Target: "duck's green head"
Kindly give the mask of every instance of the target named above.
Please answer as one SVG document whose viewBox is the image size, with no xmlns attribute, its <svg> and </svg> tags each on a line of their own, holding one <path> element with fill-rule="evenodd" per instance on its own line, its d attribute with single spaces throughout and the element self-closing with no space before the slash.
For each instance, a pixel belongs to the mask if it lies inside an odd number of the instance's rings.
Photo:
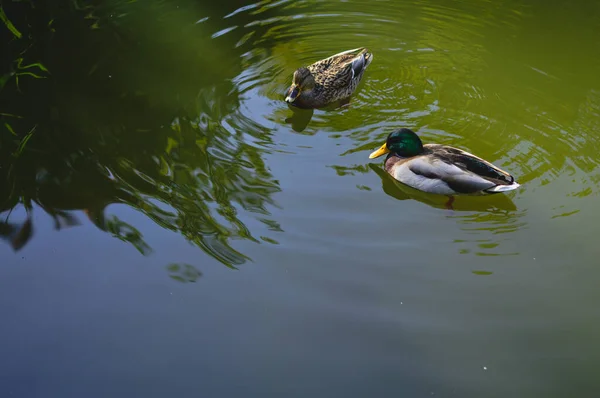
<svg viewBox="0 0 600 398">
<path fill-rule="evenodd" d="M 311 72 L 306 67 L 302 67 L 295 71 L 293 77 L 293 81 L 287 92 L 286 96 L 285 101 L 289 103 L 293 103 L 302 93 L 313 89 L 315 85 L 315 79 Z"/>
<path fill-rule="evenodd" d="M 391 152 L 402 157 L 411 157 L 419 155 L 423 152 L 423 145 L 416 133 L 409 129 L 405 128 L 401 128 L 390 133 L 387 138 L 386 143 L 384 144 L 378 149 L 370 154 L 369 158 L 373 159 Z"/>
</svg>

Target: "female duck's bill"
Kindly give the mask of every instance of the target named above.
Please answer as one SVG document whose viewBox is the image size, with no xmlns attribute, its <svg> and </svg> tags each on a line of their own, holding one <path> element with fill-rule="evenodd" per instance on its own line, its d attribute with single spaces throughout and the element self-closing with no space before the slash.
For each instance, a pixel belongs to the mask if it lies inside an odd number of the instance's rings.
<svg viewBox="0 0 600 398">
<path fill-rule="evenodd" d="M 285 101 L 288 103 L 293 103 L 299 95 L 300 93 L 299 87 L 295 86 L 288 89 L 288 94 L 285 98 Z"/>
</svg>

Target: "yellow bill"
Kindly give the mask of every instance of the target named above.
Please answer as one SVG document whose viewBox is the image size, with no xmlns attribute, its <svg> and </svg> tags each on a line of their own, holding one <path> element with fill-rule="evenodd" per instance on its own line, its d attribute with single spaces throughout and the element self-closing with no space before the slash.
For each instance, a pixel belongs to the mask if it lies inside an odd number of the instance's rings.
<svg viewBox="0 0 600 398">
<path fill-rule="evenodd" d="M 380 148 L 370 154 L 369 157 L 371 159 L 379 157 L 386 154 L 390 152 L 385 143 L 380 147 Z"/>
</svg>

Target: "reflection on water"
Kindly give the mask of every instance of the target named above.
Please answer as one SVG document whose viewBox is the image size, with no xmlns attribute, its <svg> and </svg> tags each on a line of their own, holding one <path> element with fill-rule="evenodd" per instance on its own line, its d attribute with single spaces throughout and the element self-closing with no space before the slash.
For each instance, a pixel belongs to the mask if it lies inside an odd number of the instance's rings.
<svg viewBox="0 0 600 398">
<path fill-rule="evenodd" d="M 381 167 L 373 164 L 369 164 L 370 169 L 372 170 L 381 178 L 382 188 L 386 194 L 399 200 L 416 200 L 435 208 L 446 209 L 447 197 L 442 195 L 434 195 L 423 192 L 410 187 L 397 181 L 391 176 Z M 508 195 L 502 194 L 492 195 L 479 197 L 461 196 L 456 196 L 450 211 L 456 211 L 463 212 L 467 211 L 476 212 L 500 212 L 508 214 L 517 210 L 515 205 Z"/>
<path fill-rule="evenodd" d="M 462 254 L 472 253 L 479 256 L 519 255 L 519 253 L 505 250 L 502 246 L 503 241 L 511 241 L 502 235 L 526 228 L 527 224 L 524 220 L 527 210 L 519 210 L 511 198 L 511 194 L 500 194 L 484 196 L 456 196 L 450 211 L 447 207 L 448 197 L 441 195 L 434 195 L 417 190 L 399 182 L 386 173 L 381 165 L 371 163 L 367 165 L 341 166 L 330 166 L 340 176 L 354 176 L 374 171 L 380 179 L 382 192 L 399 201 L 415 201 L 425 204 L 429 207 L 443 210 L 445 218 L 454 220 L 463 232 L 461 239 L 447 238 L 458 245 L 458 251 Z M 370 191 L 374 191 L 369 187 L 359 185 L 356 189 Z M 402 212 L 402 204 L 398 203 L 398 212 Z"/>
<path fill-rule="evenodd" d="M 53 217 L 58 228 L 78 224 L 72 210 L 83 210 L 97 227 L 132 245 L 144 255 L 152 252 L 138 228 L 106 212 L 110 204 L 125 204 L 141 212 L 162 227 L 179 233 L 224 264 L 234 266 L 243 263 L 248 258 L 233 248 L 229 242 L 239 238 L 254 241 L 275 242 L 267 233 L 262 239 L 255 237 L 238 217 L 240 211 L 256 214 L 269 231 L 281 231 L 276 221 L 269 219 L 268 206 L 276 205 L 271 196 L 280 190 L 262 157 L 271 141 L 258 124 L 239 113 L 240 93 L 230 80 L 213 79 L 218 73 L 196 76 L 190 81 L 171 81 L 158 97 L 152 93 L 162 81 L 156 78 L 156 72 L 142 67 L 144 57 L 136 57 L 135 51 L 145 44 L 154 43 L 155 38 L 146 39 L 141 31 L 122 30 L 120 23 L 113 24 L 105 13 L 116 11 L 99 8 L 93 11 L 99 21 L 108 20 L 104 26 L 85 26 L 82 13 L 65 16 L 62 33 L 53 35 L 52 51 L 45 58 L 46 48 L 40 44 L 28 49 L 28 57 L 44 59 L 44 69 L 52 71 L 52 81 L 8 81 L 2 90 L 2 97 L 11 99 L 11 109 L 1 115 L 6 121 L 2 135 L 4 142 L 14 142 L 14 147 L 3 145 L 0 172 L 3 186 L 11 188 L 1 192 L 0 209 L 4 216 L 1 233 L 16 250 L 21 249 L 33 235 L 34 228 L 30 217 L 20 225 L 10 218 L 14 208 L 24 205 L 28 214 L 40 208 Z M 106 63 L 88 43 L 101 41 L 109 46 L 115 43 L 116 31 L 121 61 Z M 68 50 L 81 55 L 76 73 L 72 75 L 60 53 Z M 168 16 L 170 26 L 185 16 L 177 13 Z M 32 123 L 36 128 L 33 134 L 21 135 Z M 74 32 L 83 37 L 82 42 L 71 40 Z M 158 23 L 153 29 L 166 28 L 165 24 Z M 173 73 L 167 73 L 166 82 L 173 79 Z M 121 33 L 129 35 L 123 43 Z"/>
<path fill-rule="evenodd" d="M 174 264 L 169 264 L 166 268 L 169 273 L 169 276 L 174 280 L 183 283 L 193 283 L 197 281 L 203 274 L 193 266 L 189 264 L 184 264 L 172 263 Z"/>
<path fill-rule="evenodd" d="M 21 36 L 0 23 L 0 236 L 7 244 L 1 266 L 0 313 L 7 318 L 0 330 L 2 349 L 0 396 L 74 396 L 122 396 L 135 389 L 139 396 L 267 396 L 276 395 L 364 397 L 376 391 L 385 396 L 528 397 L 596 396 L 598 355 L 587 354 L 597 341 L 597 258 L 600 128 L 600 3 L 587 1 L 351 0 L 229 0 L 213 3 L 195 0 L 101 0 L 93 1 L 2 1 L 0 5 Z M 452 211 L 444 208 L 445 198 L 418 192 L 395 181 L 367 156 L 390 132 L 404 126 L 419 132 L 425 142 L 448 144 L 476 153 L 512 173 L 522 185 L 517 192 L 477 198 L 457 197 Z M 282 98 L 295 69 L 346 49 L 365 46 L 375 57 L 351 101 L 346 106 L 311 111 L 291 110 Z M 252 258 L 254 267 L 238 274 L 209 264 L 237 267 Z M 44 231 L 44 219 L 61 232 Z"/>
<path fill-rule="evenodd" d="M 106 206 L 115 203 L 124 203 L 144 213 L 162 227 L 177 231 L 222 262 L 231 266 L 243 263 L 246 257 L 232 248 L 227 241 L 237 237 L 257 241 L 235 214 L 241 209 L 258 214 L 273 226 L 277 224 L 268 218 L 267 206 L 275 204 L 270 196 L 279 190 L 261 157 L 266 140 L 252 133 L 258 131 L 251 120 L 244 119 L 235 113 L 235 91 L 228 95 L 229 88 L 212 88 L 199 92 L 196 109 L 178 116 L 167 126 L 148 131 L 131 132 L 138 140 L 148 133 L 161 139 L 127 145 L 112 126 L 93 126 L 103 131 L 98 142 L 88 143 L 86 156 L 80 156 L 75 148 L 63 148 L 63 162 L 56 158 L 57 153 L 51 153 L 53 166 L 44 163 L 35 150 L 45 145 L 42 139 L 30 141 L 31 155 L 18 159 L 25 167 L 19 174 L 9 172 L 4 179 L 14 189 L 5 201 L 13 208 L 18 203 L 30 207 L 33 202 L 53 216 L 57 221 L 68 218 L 64 210 L 83 209 L 98 227 L 125 241 L 132 243 L 141 253 L 148 254 L 150 250 L 139 231 L 122 220 L 104 215 Z M 108 157 L 105 142 L 118 139 L 122 145 Z M 223 98 L 220 103 L 213 98 Z"/>
<path fill-rule="evenodd" d="M 68 12 L 48 1 L 48 9 L 62 28 L 28 32 L 37 36 L 36 43 L 11 40 L 9 72 L 2 81 L 2 96 L 11 104 L 2 114 L 3 123 L 0 173 L 4 187 L 0 209 L 5 216 L 0 233 L 18 250 L 35 234 L 31 218 L 15 222 L 9 215 L 16 206 L 24 206 L 29 213 L 40 208 L 53 217 L 57 228 L 78 225 L 73 211 L 82 210 L 97 227 L 132 245 L 145 255 L 152 252 L 139 229 L 106 212 L 110 204 L 124 204 L 143 213 L 159 226 L 178 233 L 229 267 L 243 263 L 249 258 L 231 245 L 233 240 L 278 243 L 270 233 L 284 230 L 269 214 L 281 185 L 269 165 L 269 156 L 295 156 L 294 152 L 281 152 L 293 131 L 315 139 L 315 145 L 334 145 L 338 174 L 345 174 L 354 167 L 368 171 L 366 154 L 390 132 L 401 126 L 420 130 L 425 141 L 450 144 L 473 151 L 511 171 L 523 185 L 517 196 L 537 192 L 561 176 L 575 173 L 576 187 L 554 207 L 552 217 L 576 215 L 580 211 L 571 199 L 597 193 L 599 91 L 587 84 L 595 79 L 593 51 L 572 51 L 568 43 L 581 41 L 576 30 L 568 31 L 554 44 L 568 53 L 548 60 L 526 50 L 526 45 L 543 47 L 545 36 L 538 33 L 555 25 L 539 17 L 545 7 L 541 3 L 437 2 L 400 2 L 228 1 L 209 8 L 192 1 L 154 1 L 147 4 L 114 0 Z M 376 57 L 349 104 L 316 111 L 293 109 L 281 100 L 295 69 L 342 50 L 366 45 Z M 459 198 L 453 209 L 473 214 L 449 216 L 465 231 L 512 232 L 524 227 L 523 214 L 506 194 L 488 198 Z M 444 200 L 425 196 L 382 176 L 383 192 L 400 200 L 417 200 L 439 210 Z M 43 10 L 12 3 L 6 10 L 22 28 L 27 16 L 46 17 Z M 250 214 L 265 230 L 251 231 L 242 220 Z M 366 161 L 358 166 L 345 159 L 359 153 Z M 578 73 L 571 72 L 573 65 L 590 65 Z M 372 190 L 364 181 L 349 184 Z M 80 54 L 76 64 L 67 54 Z M 16 59 L 26 49 L 25 61 Z M 581 46 L 596 46 L 591 39 Z M 23 72 L 35 72 L 38 80 Z"/>
<path fill-rule="evenodd" d="M 291 124 L 292 129 L 297 132 L 303 132 L 306 128 L 311 120 L 315 110 L 309 109 L 306 110 L 302 109 L 297 110 L 293 109 L 291 116 L 285 119 L 285 123 Z"/>
<path fill-rule="evenodd" d="M 395 180 L 381 167 L 370 164 L 370 168 L 381 178 L 382 188 L 386 194 L 399 200 L 416 200 L 434 208 L 443 209 L 448 212 L 447 218 L 455 220 L 465 234 L 463 238 L 454 240 L 459 246 L 459 253 L 464 254 L 472 253 L 482 256 L 515 255 L 519 254 L 512 252 L 504 252 L 501 245 L 503 239 L 497 235 L 513 232 L 520 228 L 525 228 L 526 224 L 522 219 L 527 211 L 518 211 L 509 195 L 501 194 L 479 197 L 457 196 L 452 204 L 452 210 L 447 210 L 446 205 L 447 200 L 444 196 L 428 194 L 412 188 Z"/>
</svg>

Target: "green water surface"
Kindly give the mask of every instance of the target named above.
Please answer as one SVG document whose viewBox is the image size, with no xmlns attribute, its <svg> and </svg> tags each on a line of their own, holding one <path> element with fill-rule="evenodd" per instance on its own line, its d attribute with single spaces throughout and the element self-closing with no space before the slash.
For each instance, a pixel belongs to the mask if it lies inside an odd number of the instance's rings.
<svg viewBox="0 0 600 398">
<path fill-rule="evenodd" d="M 0 24 L 3 56 L 0 87 L 0 397 L 594 397 L 600 395 L 600 260 L 598 194 L 600 190 L 600 3 L 499 0 L 324 1 L 284 0 L 202 2 L 196 0 L 4 2 L 2 10 L 12 25 Z M 397 183 L 382 171 L 383 159 L 367 159 L 391 131 L 404 126 L 417 131 L 424 141 L 448 144 L 469 150 L 512 173 L 522 186 L 518 191 L 487 197 L 455 199 L 453 211 L 444 207 L 447 198 L 420 193 Z M 375 57 L 348 106 L 314 111 L 293 111 L 282 100 L 295 68 L 360 45 L 368 47 Z"/>
</svg>

